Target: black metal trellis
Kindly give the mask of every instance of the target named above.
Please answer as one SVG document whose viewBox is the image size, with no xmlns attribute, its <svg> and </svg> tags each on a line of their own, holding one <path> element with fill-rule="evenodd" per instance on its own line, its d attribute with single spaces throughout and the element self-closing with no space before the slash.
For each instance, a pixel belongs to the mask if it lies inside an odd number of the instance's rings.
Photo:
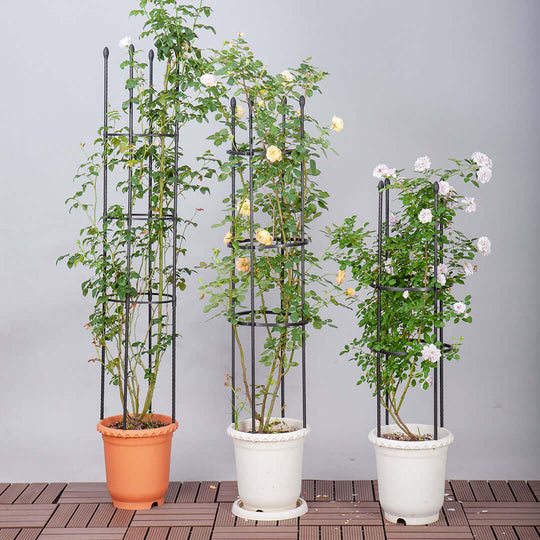
<svg viewBox="0 0 540 540">
<path fill-rule="evenodd" d="M 387 259 L 388 253 L 383 251 L 383 234 L 387 239 L 390 235 L 390 202 L 389 191 L 390 179 L 381 180 L 378 185 L 378 232 L 377 236 L 378 254 L 378 269 L 377 282 L 373 285 L 377 295 L 377 342 L 380 343 L 382 334 L 381 321 L 382 312 L 381 301 L 383 292 L 434 292 L 433 306 L 434 314 L 443 313 L 444 308 L 442 298 L 438 298 L 439 287 L 435 286 L 427 287 L 407 287 L 385 286 L 381 285 L 382 266 L 383 260 Z M 440 358 L 433 370 L 433 438 L 438 439 L 439 426 L 444 428 L 444 406 L 443 375 L 444 353 L 451 350 L 452 346 L 443 342 L 443 327 L 438 328 L 435 324 L 433 330 L 434 341 L 442 344 Z M 436 284 L 438 267 L 443 261 L 442 250 L 439 249 L 439 239 L 444 233 L 443 223 L 437 218 L 439 183 L 434 181 L 433 186 L 434 229 L 433 246 L 433 276 Z M 382 395 L 381 374 L 382 362 L 393 356 L 407 356 L 405 351 L 390 351 L 381 349 L 376 351 L 376 381 L 377 417 L 377 436 L 381 438 L 381 401 Z M 387 426 L 389 423 L 389 413 L 386 408 L 385 421 Z M 388 407 L 389 397 L 386 392 L 385 401 Z"/>
<path fill-rule="evenodd" d="M 152 123 L 146 133 L 134 133 L 133 88 L 129 88 L 128 131 L 109 132 L 108 119 L 109 68 L 108 64 L 109 50 L 106 46 L 103 51 L 104 63 L 104 73 L 103 158 L 103 252 L 104 281 L 106 281 L 107 243 L 107 227 L 110 220 L 127 220 L 126 271 L 128 278 L 131 273 L 132 226 L 134 221 L 146 221 L 148 233 L 148 253 L 152 254 L 153 250 L 151 230 L 154 222 L 158 220 L 172 224 L 173 240 L 172 275 L 177 276 L 177 263 L 176 259 L 178 223 L 178 171 L 179 149 L 179 131 L 178 120 L 174 125 L 174 133 L 154 133 Z M 148 169 L 148 187 L 147 213 L 133 212 L 133 193 L 132 170 L 128 166 L 127 211 L 120 216 L 109 214 L 108 199 L 108 140 L 115 137 L 127 137 L 129 142 L 129 151 L 132 155 L 134 140 L 139 137 L 148 138 L 150 145 L 157 138 L 170 138 L 174 140 L 174 160 L 173 211 L 159 216 L 154 215 L 152 205 L 152 183 L 153 161 L 152 153 L 147 157 Z M 148 335 L 148 374 L 151 375 L 154 367 L 152 354 L 153 340 L 152 322 L 154 305 L 171 305 L 172 331 L 171 356 L 171 410 L 172 422 L 176 422 L 176 326 L 177 289 L 173 281 L 171 293 L 163 293 L 161 300 L 153 295 L 151 278 L 146 292 L 139 293 L 135 299 L 127 292 L 124 300 L 107 293 L 102 312 L 105 317 L 108 302 L 121 303 L 125 305 L 123 380 L 123 429 L 126 429 L 129 364 L 129 342 L 130 306 L 134 304 L 147 304 Z M 106 346 L 102 344 L 101 361 L 100 418 L 104 419 Z M 148 73 L 150 91 L 154 90 L 154 50 L 148 52 Z M 148 257 L 148 276 L 152 275 L 152 258 Z M 133 80 L 134 74 L 132 62 L 129 67 L 129 78 Z M 134 46 L 129 45 L 129 55 L 132 60 L 135 51 Z M 148 411 L 152 414 L 152 403 Z"/>
<path fill-rule="evenodd" d="M 255 155 L 264 155 L 263 151 L 254 148 L 253 133 L 253 101 L 248 102 L 248 151 L 238 150 L 236 138 L 236 100 L 233 96 L 230 102 L 231 108 L 231 126 L 232 140 L 231 149 L 226 152 L 233 157 L 248 157 L 249 194 L 250 212 L 249 216 L 250 226 L 250 234 L 248 239 L 235 240 L 238 244 L 248 247 L 250 255 L 250 291 L 249 298 L 250 306 L 248 310 L 237 311 L 234 296 L 235 283 L 232 279 L 233 301 L 231 316 L 239 326 L 248 326 L 250 330 L 251 390 L 252 399 L 251 432 L 256 433 L 256 327 L 290 328 L 301 327 L 302 331 L 301 356 L 302 416 L 303 427 L 307 427 L 306 398 L 306 327 L 307 321 L 304 314 L 305 298 L 305 247 L 309 242 L 305 234 L 305 164 L 303 159 L 300 166 L 300 237 L 291 239 L 275 238 L 271 245 L 256 245 L 254 226 L 254 192 L 253 159 Z M 302 316 L 297 322 L 278 322 L 277 318 L 283 310 L 282 298 L 280 308 L 268 310 L 264 313 L 276 316 L 276 322 L 258 322 L 255 316 L 262 311 L 255 308 L 255 286 L 254 265 L 256 249 L 266 249 L 279 250 L 282 255 L 287 247 L 300 247 L 301 294 Z M 235 420 L 236 357 L 235 326 L 231 323 L 231 400 L 232 406 L 231 415 L 233 424 Z M 231 218 L 232 222 L 231 233 L 233 240 L 236 236 L 235 226 L 237 209 L 236 196 L 236 170 L 238 163 L 234 160 L 231 169 Z M 287 102 L 286 97 L 282 102 L 283 107 L 282 118 L 282 131 L 283 147 L 281 151 L 284 155 L 290 154 L 292 150 L 286 149 L 286 106 Z M 305 134 L 305 97 L 299 98 L 300 140 L 304 140 Z M 285 378 L 282 374 L 280 387 L 281 409 L 281 416 L 285 417 Z M 232 266 L 233 278 L 236 274 L 236 259 L 232 250 Z M 229 241 L 228 246 L 233 250 L 233 242 Z M 245 316 L 244 320 L 237 319 Z"/>
</svg>

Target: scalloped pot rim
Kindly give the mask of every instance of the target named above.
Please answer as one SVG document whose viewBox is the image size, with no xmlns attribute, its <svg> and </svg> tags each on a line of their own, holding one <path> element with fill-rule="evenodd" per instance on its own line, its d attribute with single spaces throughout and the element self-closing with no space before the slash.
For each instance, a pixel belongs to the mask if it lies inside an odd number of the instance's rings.
<svg viewBox="0 0 540 540">
<path fill-rule="evenodd" d="M 375 428 L 369 432 L 368 439 L 374 446 L 408 450 L 424 450 L 445 447 L 450 445 L 454 440 L 453 434 L 445 428 L 439 427 L 439 439 L 435 440 L 417 441 L 400 441 L 377 437 Z M 433 425 L 427 424 L 407 424 L 407 427 L 413 431 L 417 431 L 417 427 L 423 433 L 433 434 Z M 396 424 L 381 426 L 382 433 L 390 433 L 400 430 Z"/>
<path fill-rule="evenodd" d="M 303 422 L 300 420 L 289 418 L 276 418 L 275 420 L 286 422 L 296 429 L 290 432 L 265 434 L 261 433 L 252 433 L 248 431 L 236 430 L 233 423 L 227 429 L 227 434 L 234 439 L 256 442 L 264 442 L 283 441 L 294 440 L 304 438 L 310 433 L 311 429 L 308 425 L 303 429 Z M 251 424 L 251 419 L 246 419 L 239 422 L 240 429 L 245 426 L 248 430 Z"/>
<path fill-rule="evenodd" d="M 161 427 L 142 430 L 126 430 L 110 428 L 109 426 L 114 423 L 122 420 L 123 415 L 116 415 L 105 418 L 97 424 L 97 430 L 104 435 L 113 437 L 126 438 L 139 438 L 154 437 L 174 432 L 179 426 L 178 422 L 172 423 L 172 419 L 170 416 L 158 414 L 153 414 L 152 417 L 158 421 L 167 425 Z"/>
</svg>

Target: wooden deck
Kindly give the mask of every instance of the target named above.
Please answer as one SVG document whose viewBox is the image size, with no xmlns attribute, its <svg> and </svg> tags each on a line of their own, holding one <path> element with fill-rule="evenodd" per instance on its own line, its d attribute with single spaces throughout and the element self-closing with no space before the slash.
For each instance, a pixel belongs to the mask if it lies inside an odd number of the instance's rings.
<svg viewBox="0 0 540 540">
<path fill-rule="evenodd" d="M 164 506 L 143 511 L 131 511 L 114 509 L 104 483 L 26 483 L 0 484 L 0 540 L 174 540 L 436 540 L 440 539 L 469 540 L 540 540 L 540 481 L 472 481 L 456 480 L 447 482 L 446 500 L 438 522 L 427 526 L 407 526 L 391 524 L 383 520 L 377 497 L 377 481 L 362 480 L 351 481 L 303 480 L 303 496 L 309 503 L 309 512 L 300 518 L 281 522 L 254 522 L 235 518 L 229 510 L 237 495 L 236 482 L 171 482 Z"/>
</svg>

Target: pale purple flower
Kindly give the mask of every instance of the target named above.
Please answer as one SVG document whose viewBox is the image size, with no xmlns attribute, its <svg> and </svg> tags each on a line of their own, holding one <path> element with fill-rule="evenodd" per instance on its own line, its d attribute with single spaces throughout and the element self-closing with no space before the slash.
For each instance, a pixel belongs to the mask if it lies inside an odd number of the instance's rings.
<svg viewBox="0 0 540 540">
<path fill-rule="evenodd" d="M 466 311 L 466 304 L 462 302 L 457 302 L 453 304 L 452 308 L 456 315 L 460 315 L 465 313 Z"/>
<path fill-rule="evenodd" d="M 484 236 L 483 236 L 478 239 L 477 244 L 477 248 L 480 253 L 485 256 L 489 255 L 491 252 L 491 243 L 488 237 Z"/>
<path fill-rule="evenodd" d="M 419 219 L 421 223 L 426 224 L 432 221 L 433 216 L 431 210 L 429 209 L 422 209 L 418 215 L 418 219 Z"/>
<path fill-rule="evenodd" d="M 442 179 L 439 183 L 439 194 L 443 196 L 447 196 L 454 191 L 455 191 L 453 187 L 446 181 Z"/>
<path fill-rule="evenodd" d="M 474 152 L 471 157 L 472 160 L 480 167 L 487 167 L 491 168 L 492 166 L 492 161 L 486 154 L 479 152 Z"/>
<path fill-rule="evenodd" d="M 433 378 L 430 374 L 423 382 L 428 384 L 428 387 L 431 387 L 433 384 Z"/>
<path fill-rule="evenodd" d="M 390 213 L 389 216 L 389 224 L 392 228 L 393 227 L 395 226 L 397 222 L 397 218 L 395 214 L 394 213 Z"/>
<path fill-rule="evenodd" d="M 441 353 L 439 349 L 433 344 L 429 344 L 424 346 L 422 350 L 422 358 L 431 362 L 436 362 L 441 358 Z"/>
<path fill-rule="evenodd" d="M 485 184 L 489 182 L 491 180 L 492 176 L 492 171 L 491 167 L 481 167 L 477 173 L 477 176 L 478 180 L 481 184 Z"/>
<path fill-rule="evenodd" d="M 200 77 L 200 81 L 204 86 L 209 87 L 213 87 L 217 85 L 217 78 L 214 74 L 210 74 L 208 73 L 206 74 L 205 74 Z"/>
<path fill-rule="evenodd" d="M 373 172 L 373 176 L 378 179 L 382 179 L 382 178 L 386 177 L 387 172 L 389 169 L 387 165 L 385 164 L 379 164 L 374 168 Z"/>
<path fill-rule="evenodd" d="M 440 285 L 444 286 L 446 283 L 446 275 L 444 274 L 438 274 L 437 277 L 437 281 Z"/>
<path fill-rule="evenodd" d="M 417 172 L 424 172 L 430 169 L 431 165 L 430 157 L 426 156 L 422 156 L 424 157 L 419 157 L 415 162 L 414 166 L 414 170 Z"/>
<path fill-rule="evenodd" d="M 474 274 L 475 270 L 475 267 L 471 264 L 468 262 L 464 262 L 463 267 L 465 274 L 466 277 L 470 277 Z"/>
<path fill-rule="evenodd" d="M 129 47 L 129 44 L 130 46 L 132 42 L 132 38 L 130 36 L 126 36 L 118 42 L 118 46 L 121 47 Z"/>
<path fill-rule="evenodd" d="M 465 212 L 468 213 L 472 213 L 476 211 L 476 204 L 474 201 L 474 197 L 466 197 L 463 199 L 463 203 L 466 204 Z"/>
<path fill-rule="evenodd" d="M 437 267 L 437 273 L 440 274 L 444 274 L 448 273 L 448 268 L 446 264 L 444 263 L 440 263 Z"/>
<path fill-rule="evenodd" d="M 409 291 L 407 290 L 406 289 L 403 293 L 403 298 L 406 299 L 409 297 Z"/>
</svg>

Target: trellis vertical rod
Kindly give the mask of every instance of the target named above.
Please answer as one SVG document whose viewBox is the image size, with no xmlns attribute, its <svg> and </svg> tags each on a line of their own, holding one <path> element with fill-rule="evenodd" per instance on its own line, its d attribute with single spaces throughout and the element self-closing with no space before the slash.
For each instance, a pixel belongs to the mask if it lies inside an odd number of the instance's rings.
<svg viewBox="0 0 540 540">
<path fill-rule="evenodd" d="M 153 181 L 152 177 L 153 169 L 153 160 L 152 151 L 149 151 L 148 166 L 149 172 L 148 183 L 148 251 L 149 255 L 148 260 L 148 273 L 149 277 L 148 288 L 148 371 L 152 375 L 153 359 L 152 351 L 153 341 L 153 328 L 152 321 L 153 317 L 152 294 L 152 253 L 153 249 L 152 240 L 152 201 Z M 154 51 L 151 49 L 148 54 L 149 62 L 149 84 L 152 100 L 153 98 L 153 69 Z M 153 143 L 153 125 L 150 120 L 149 127 L 150 136 L 148 140 L 149 148 Z M 152 413 L 152 402 L 149 403 L 149 412 Z"/>
<path fill-rule="evenodd" d="M 389 217 L 390 213 L 390 192 L 389 188 L 390 184 L 390 180 L 386 177 L 385 184 L 385 235 L 388 239 L 390 235 L 390 221 Z M 385 424 L 388 425 L 389 423 L 389 393 L 386 389 L 385 396 L 385 402 L 386 406 L 385 413 Z M 388 354 L 385 354 L 384 357 L 386 364 L 388 361 Z M 388 252 L 386 249 L 385 254 L 385 262 L 388 257 Z"/>
<path fill-rule="evenodd" d="M 248 101 L 249 119 L 249 130 L 248 134 L 249 142 L 249 176 L 250 224 L 250 241 L 249 245 L 250 249 L 250 312 L 251 352 L 251 366 L 252 420 L 252 433 L 256 433 L 256 413 L 255 409 L 256 399 L 256 384 L 255 339 L 255 288 L 254 271 L 255 257 L 254 234 L 254 202 L 253 163 L 253 156 L 254 152 L 253 143 L 253 103 L 250 98 Z"/>
<path fill-rule="evenodd" d="M 383 194 L 384 182 L 381 180 L 378 185 L 378 227 L 377 231 L 378 261 L 377 288 L 377 342 L 380 347 L 381 337 L 381 295 L 382 249 L 382 224 L 383 202 Z M 376 388 L 377 410 L 377 437 L 381 437 L 381 353 L 379 349 L 376 352 Z"/>
<path fill-rule="evenodd" d="M 280 374 L 281 396 L 281 418 L 285 417 L 285 378 L 283 361 L 280 364 Z M 287 99 L 285 96 L 282 101 L 282 147 L 286 149 L 286 113 Z M 280 279 L 283 284 L 285 281 L 285 267 L 282 265 L 280 273 Z M 283 292 L 280 292 L 280 307 L 282 314 L 284 309 L 283 296 Z M 283 260 L 285 251 L 283 248 L 280 248 L 280 259 Z M 282 188 L 284 191 L 284 174 L 281 174 Z M 282 232 L 282 243 L 286 242 L 285 236 L 285 231 Z"/>
<path fill-rule="evenodd" d="M 108 211 L 108 202 L 107 198 L 108 184 L 107 178 L 108 168 L 108 147 L 107 143 L 108 137 L 108 64 L 109 50 L 106 46 L 103 51 L 104 63 L 104 93 L 103 100 L 104 104 L 103 119 L 103 240 L 103 247 L 102 251 L 103 263 L 103 294 L 106 298 L 107 293 L 106 274 L 106 268 L 107 221 L 106 218 Z M 102 338 L 101 355 L 100 386 L 100 420 L 104 419 L 105 370 L 106 357 L 105 338 L 105 330 L 103 330 Z M 107 306 L 107 302 L 103 302 L 102 307 L 102 315 L 105 320 Z"/>
<path fill-rule="evenodd" d="M 434 341 L 436 344 L 438 337 L 437 319 L 438 309 L 438 292 L 437 288 L 438 270 L 438 266 L 439 262 L 438 257 L 438 240 L 437 236 L 439 231 L 438 204 L 438 192 L 439 186 L 438 182 L 433 182 L 434 206 L 434 213 L 435 215 L 433 247 L 434 251 L 433 259 L 434 271 L 434 313 L 435 319 L 433 331 L 434 333 Z M 434 440 L 438 440 L 438 372 L 437 363 L 436 363 L 433 374 L 434 402 L 434 418 L 433 436 Z"/>
<path fill-rule="evenodd" d="M 441 347 L 441 357 L 439 365 L 439 391 L 440 413 L 440 426 L 444 428 L 444 337 L 443 326 L 439 327 L 439 332 Z M 439 252 L 440 254 L 439 259 L 442 264 L 443 262 L 443 252 L 442 248 L 444 231 L 444 226 L 441 218 L 440 227 L 440 240 L 441 246 Z M 439 301 L 439 312 L 441 316 L 441 321 L 444 321 L 444 307 L 442 295 Z"/>
<path fill-rule="evenodd" d="M 302 363 L 302 397 L 303 427 L 307 428 L 307 401 L 306 378 L 306 342 L 305 305 L 305 196 L 306 182 L 305 153 L 301 163 L 300 173 L 301 177 L 301 228 L 300 232 L 301 236 L 301 266 L 300 270 L 301 278 L 301 290 L 302 344 L 302 353 L 301 357 Z M 300 110 L 300 136 L 301 144 L 303 144 L 305 136 L 305 97 L 301 96 L 299 100 Z"/>
<path fill-rule="evenodd" d="M 234 425 L 236 418 L 235 412 L 236 404 L 236 396 L 235 392 L 236 384 L 236 352 L 235 333 L 237 329 L 235 322 L 236 312 L 235 289 L 235 254 L 233 242 L 234 242 L 236 231 L 236 163 L 237 157 L 234 153 L 236 149 L 236 100 L 233 96 L 230 102 L 231 106 L 231 132 L 232 138 L 231 147 L 233 164 L 231 168 L 231 236 L 231 257 L 232 261 L 231 270 L 232 275 L 231 284 L 231 380 L 232 384 L 231 393 L 231 403 L 232 407 L 231 414 L 232 422 Z"/>
<path fill-rule="evenodd" d="M 176 422 L 176 375 L 177 331 L 177 249 L 178 221 L 178 172 L 179 150 L 179 122 L 175 116 L 174 129 L 174 170 L 173 193 L 173 253 L 172 270 L 173 275 L 172 284 L 172 348 L 171 371 L 171 396 L 172 422 Z M 180 69 L 178 65 L 177 70 L 177 83 L 175 88 L 177 93 L 179 92 Z"/>
<path fill-rule="evenodd" d="M 127 410 L 128 378 L 129 364 L 129 348 L 130 300 L 130 293 L 128 289 L 125 295 L 125 317 L 124 370 L 123 374 L 124 378 L 123 385 L 123 429 L 126 430 Z M 126 279 L 128 288 L 130 287 L 131 263 L 131 244 L 132 222 L 132 168 L 128 166 L 128 184 L 127 227 L 126 260 Z M 129 87 L 129 106 L 128 110 L 129 126 L 128 136 L 129 144 L 129 156 L 131 160 L 133 152 L 133 88 Z M 133 80 L 134 47 L 132 43 L 129 47 L 129 56 L 130 60 L 129 73 L 129 78 Z"/>
</svg>

